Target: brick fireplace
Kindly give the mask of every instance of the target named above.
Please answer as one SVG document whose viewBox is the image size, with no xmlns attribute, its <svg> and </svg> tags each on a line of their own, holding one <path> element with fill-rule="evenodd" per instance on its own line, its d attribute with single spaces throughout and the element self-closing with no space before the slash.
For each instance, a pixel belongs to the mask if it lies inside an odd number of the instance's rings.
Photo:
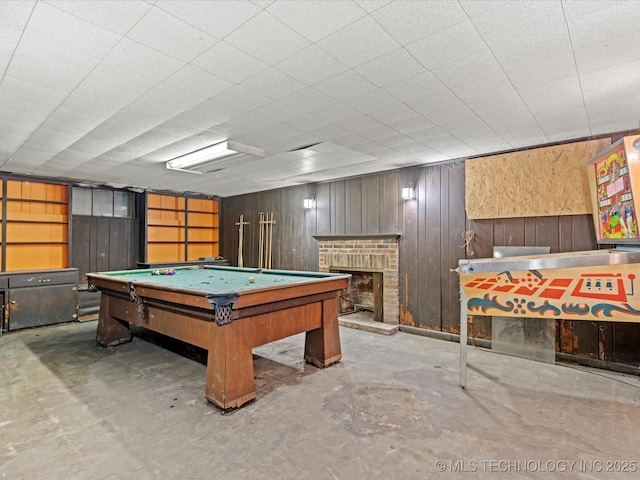
<svg viewBox="0 0 640 480">
<path fill-rule="evenodd" d="M 399 325 L 398 253 L 398 242 L 401 234 L 391 233 L 389 234 L 333 235 L 315 235 L 314 237 L 319 243 L 319 271 L 324 272 L 336 271 L 345 272 L 366 272 L 381 273 L 382 277 L 382 319 L 386 324 Z"/>
</svg>

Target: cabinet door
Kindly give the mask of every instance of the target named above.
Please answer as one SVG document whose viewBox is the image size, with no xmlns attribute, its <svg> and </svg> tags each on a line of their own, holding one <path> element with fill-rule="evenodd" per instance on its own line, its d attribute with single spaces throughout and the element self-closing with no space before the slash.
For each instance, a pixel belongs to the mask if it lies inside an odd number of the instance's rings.
<svg viewBox="0 0 640 480">
<path fill-rule="evenodd" d="M 41 287 L 21 288 L 12 288 L 9 292 L 9 302 L 8 329 L 12 330 L 72 321 L 77 318 L 76 287 L 68 284 Z"/>
</svg>

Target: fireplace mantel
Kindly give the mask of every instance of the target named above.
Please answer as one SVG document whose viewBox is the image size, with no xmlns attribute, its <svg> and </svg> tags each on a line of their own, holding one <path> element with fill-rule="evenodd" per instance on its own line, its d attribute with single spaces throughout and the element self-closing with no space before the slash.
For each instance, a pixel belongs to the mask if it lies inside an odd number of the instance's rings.
<svg viewBox="0 0 640 480">
<path fill-rule="evenodd" d="M 347 240 L 348 239 L 358 240 L 381 239 L 394 239 L 398 240 L 402 235 L 399 233 L 376 233 L 374 234 L 341 234 L 313 235 L 314 238 L 319 241 Z"/>
</svg>

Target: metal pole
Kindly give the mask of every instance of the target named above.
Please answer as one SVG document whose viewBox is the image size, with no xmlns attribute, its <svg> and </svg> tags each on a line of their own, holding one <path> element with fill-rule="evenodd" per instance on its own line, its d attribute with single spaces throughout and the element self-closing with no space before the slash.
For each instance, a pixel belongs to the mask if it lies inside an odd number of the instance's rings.
<svg viewBox="0 0 640 480">
<path fill-rule="evenodd" d="M 465 292 L 461 281 L 460 284 L 460 360 L 460 378 L 459 383 L 462 388 L 466 388 L 467 374 L 466 376 L 467 360 L 467 341 L 468 337 L 467 314 L 467 301 Z"/>
</svg>

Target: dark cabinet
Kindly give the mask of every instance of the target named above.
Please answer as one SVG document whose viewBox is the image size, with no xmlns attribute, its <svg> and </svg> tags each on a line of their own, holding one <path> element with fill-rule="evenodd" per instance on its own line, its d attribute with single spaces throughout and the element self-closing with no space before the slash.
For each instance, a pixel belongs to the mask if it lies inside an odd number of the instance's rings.
<svg viewBox="0 0 640 480">
<path fill-rule="evenodd" d="M 4 301 L 4 316 L 2 325 L 5 330 L 15 330 L 72 321 L 77 319 L 78 306 L 77 301 L 78 270 L 74 268 L 66 269 L 10 272 L 4 273 L 0 276 L 0 294 Z"/>
</svg>

